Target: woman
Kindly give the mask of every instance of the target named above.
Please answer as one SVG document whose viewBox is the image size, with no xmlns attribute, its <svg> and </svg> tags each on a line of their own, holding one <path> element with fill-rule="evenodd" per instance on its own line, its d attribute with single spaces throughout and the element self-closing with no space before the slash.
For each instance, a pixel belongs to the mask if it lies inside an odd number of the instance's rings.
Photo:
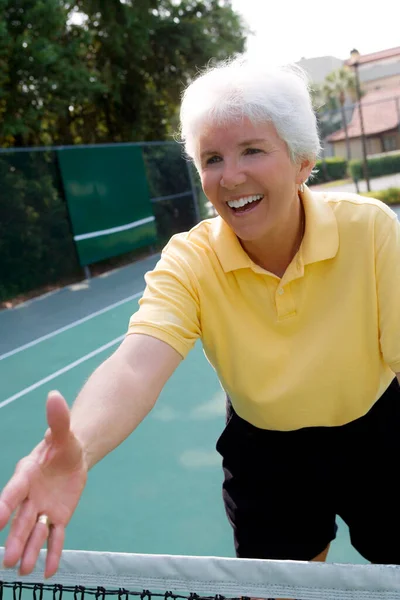
<svg viewBox="0 0 400 600">
<path fill-rule="evenodd" d="M 223 494 L 238 556 L 277 559 L 324 560 L 335 534 L 335 517 L 340 514 L 349 526 L 353 545 L 371 562 L 400 563 L 397 541 L 400 533 L 400 517 L 393 485 L 399 447 L 398 429 L 400 394 L 395 374 L 400 372 L 400 226 L 393 212 L 379 202 L 349 194 L 314 194 L 304 186 L 315 164 L 320 144 L 305 77 L 297 69 L 281 69 L 271 72 L 239 58 L 203 73 L 189 86 L 183 97 L 181 115 L 183 141 L 199 172 L 205 193 L 220 216 L 200 223 L 192 231 L 172 237 L 154 271 L 146 276 L 147 286 L 138 312 L 131 317 L 128 334 L 118 350 L 95 371 L 77 398 L 71 412 L 57 391 L 48 395 L 47 409 L 49 428 L 44 440 L 19 465 L 0 498 L 0 526 L 4 526 L 17 508 L 6 545 L 5 564 L 12 567 L 21 557 L 21 574 L 32 571 L 40 548 L 48 537 L 47 576 L 57 571 L 65 529 L 84 487 L 88 469 L 123 441 L 154 406 L 162 387 L 199 338 L 228 395 L 228 423 L 216 446 L 223 457 L 225 477 Z"/>
</svg>

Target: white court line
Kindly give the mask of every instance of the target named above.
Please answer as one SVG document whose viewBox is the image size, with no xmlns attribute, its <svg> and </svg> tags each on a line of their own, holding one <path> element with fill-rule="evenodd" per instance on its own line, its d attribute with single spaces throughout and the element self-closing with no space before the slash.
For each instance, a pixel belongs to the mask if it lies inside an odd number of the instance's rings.
<svg viewBox="0 0 400 600">
<path fill-rule="evenodd" d="M 0 403 L 0 409 L 41 386 L 61 375 L 67 372 L 86 361 L 111 347 L 124 339 L 126 335 L 122 335 L 97 349 L 89 353 L 59 370 L 33 384 L 10 397 Z"/>
<path fill-rule="evenodd" d="M 111 228 L 74 236 L 74 241 L 79 241 L 97 237 L 108 235 L 120 232 L 134 228 L 139 227 L 144 224 L 155 221 L 155 216 L 151 216 L 143 219 L 120 226 L 115 227 Z"/>
<path fill-rule="evenodd" d="M 0 361 L 5 359 L 37 344 L 79 325 L 95 317 L 121 305 L 142 295 L 144 290 L 139 292 L 95 312 L 85 317 L 75 321 L 65 326 L 38 338 L 32 341 L 14 349 L 0 356 Z"/>
</svg>

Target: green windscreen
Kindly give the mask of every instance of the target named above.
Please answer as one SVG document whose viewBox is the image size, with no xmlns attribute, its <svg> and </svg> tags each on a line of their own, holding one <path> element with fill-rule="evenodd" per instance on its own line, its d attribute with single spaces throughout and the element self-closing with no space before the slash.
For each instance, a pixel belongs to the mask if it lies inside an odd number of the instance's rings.
<svg viewBox="0 0 400 600">
<path fill-rule="evenodd" d="M 135 146 L 100 146 L 65 149 L 61 149 L 57 151 L 61 175 L 75 241 L 81 266 L 87 265 L 154 243 L 157 236 L 154 216 L 150 200 L 141 147 Z"/>
</svg>

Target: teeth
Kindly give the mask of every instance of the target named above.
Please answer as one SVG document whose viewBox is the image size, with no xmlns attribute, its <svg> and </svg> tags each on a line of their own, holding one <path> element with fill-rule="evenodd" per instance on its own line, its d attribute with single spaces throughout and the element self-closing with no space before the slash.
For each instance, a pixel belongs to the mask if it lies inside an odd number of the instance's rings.
<svg viewBox="0 0 400 600">
<path fill-rule="evenodd" d="M 263 198 L 263 195 L 251 195 L 253 196 L 249 196 L 243 197 L 237 200 L 228 201 L 227 203 L 229 207 L 234 208 L 239 208 L 243 207 L 248 204 L 261 199 Z"/>
</svg>

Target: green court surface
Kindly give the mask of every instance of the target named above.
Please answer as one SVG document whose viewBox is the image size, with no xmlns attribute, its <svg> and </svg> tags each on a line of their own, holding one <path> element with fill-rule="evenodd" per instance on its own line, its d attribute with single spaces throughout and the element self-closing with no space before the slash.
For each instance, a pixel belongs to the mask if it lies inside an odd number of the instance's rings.
<svg viewBox="0 0 400 600">
<path fill-rule="evenodd" d="M 66 548 L 120 552 L 228 556 L 234 556 L 231 530 L 226 518 L 221 497 L 222 468 L 220 458 L 215 449 L 215 442 L 224 425 L 225 397 L 215 374 L 203 355 L 199 342 L 167 384 L 154 410 L 127 441 L 92 470 L 83 497 L 67 530 Z M 46 427 L 44 407 L 47 391 L 58 388 L 71 404 L 79 390 L 92 371 L 117 347 L 118 340 L 126 331 L 130 315 L 137 309 L 137 303 L 144 286 L 144 273 L 155 265 L 157 256 L 26 303 L 15 309 L 0 312 L 0 437 L 2 445 L 2 458 L 0 464 L 0 488 L 6 483 L 16 464 L 42 437 Z M 365 562 L 351 547 L 346 526 L 339 520 L 339 533 L 328 557 L 331 562 Z M 7 531 L 0 532 L 0 545 L 4 545 Z"/>
</svg>

